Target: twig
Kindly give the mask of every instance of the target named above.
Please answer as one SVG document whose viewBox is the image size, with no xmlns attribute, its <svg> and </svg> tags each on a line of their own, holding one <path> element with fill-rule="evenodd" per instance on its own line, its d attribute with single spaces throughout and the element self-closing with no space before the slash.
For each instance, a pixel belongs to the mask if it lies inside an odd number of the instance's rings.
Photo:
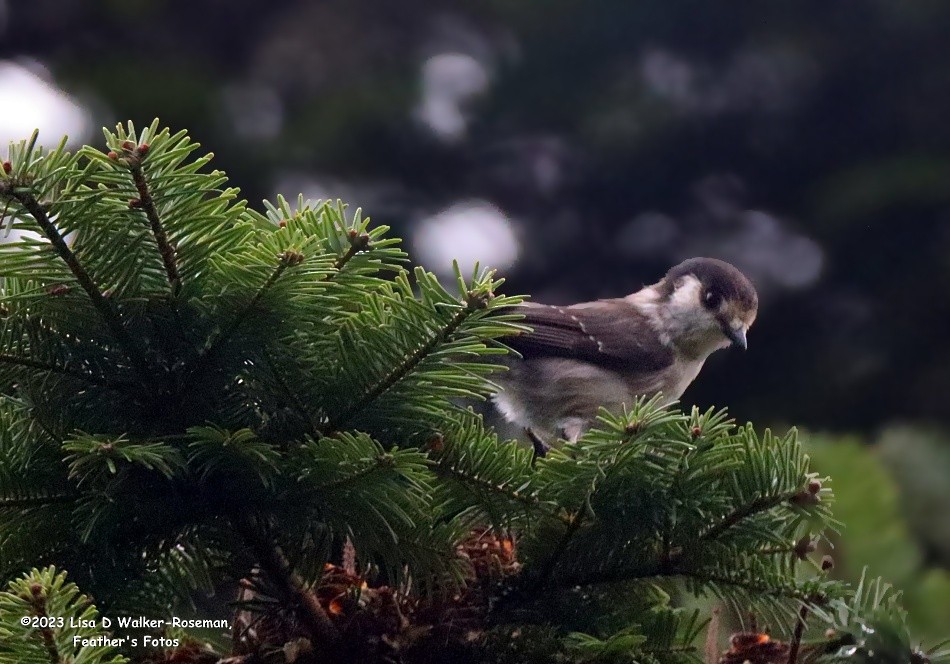
<svg viewBox="0 0 950 664">
<path fill-rule="evenodd" d="M 299 608 L 302 621 L 307 627 L 315 638 L 316 643 L 325 646 L 332 646 L 338 641 L 340 634 L 319 602 L 315 594 L 305 586 L 303 581 L 293 569 L 281 549 L 264 535 L 252 517 L 246 514 L 239 514 L 232 518 L 233 525 L 254 553 L 261 568 L 276 586 L 284 601 L 294 604 Z"/>
<path fill-rule="evenodd" d="M 564 533 L 555 548 L 554 552 L 545 562 L 539 574 L 535 583 L 536 587 L 541 587 L 545 585 L 552 575 L 557 564 L 565 552 L 570 541 L 576 534 L 583 522 L 585 512 L 579 510 L 570 520 Z"/>
<path fill-rule="evenodd" d="M 350 474 L 340 478 L 332 480 L 320 485 L 315 486 L 309 489 L 309 492 L 316 493 L 339 489 L 370 475 L 376 471 L 384 468 L 391 467 L 391 455 L 385 454 L 370 459 L 368 464 Z"/>
<path fill-rule="evenodd" d="M 212 339 L 210 343 L 199 356 L 191 370 L 192 375 L 196 374 L 203 369 L 206 364 L 214 355 L 244 323 L 248 314 L 254 309 L 263 297 L 279 279 L 288 267 L 299 264 L 303 259 L 302 254 L 288 251 L 281 254 L 277 266 L 247 304 L 232 320 L 230 324 L 216 337 Z"/>
<path fill-rule="evenodd" d="M 261 287 L 257 291 L 248 303 L 235 317 L 229 325 L 213 342 L 204 355 L 211 356 L 216 348 L 224 343 L 239 329 L 246 319 L 246 317 L 257 305 L 266 293 L 279 279 L 291 263 L 282 256 L 278 264 Z"/>
<path fill-rule="evenodd" d="M 570 587 L 580 585 L 588 586 L 651 578 L 669 578 L 676 577 L 696 579 L 703 582 L 720 584 L 755 592 L 763 596 L 780 597 L 815 603 L 825 601 L 822 596 L 808 595 L 793 587 L 777 587 L 719 575 L 681 569 L 659 560 L 656 564 L 636 569 L 615 569 L 587 575 L 564 575 L 557 579 L 556 587 Z"/>
<path fill-rule="evenodd" d="M 302 262 L 304 257 L 299 253 L 288 251 L 281 255 L 279 264 L 265 282 L 258 290 L 247 305 L 237 314 L 230 324 L 222 333 L 212 340 L 209 346 L 200 356 L 192 372 L 197 373 L 215 353 L 243 324 L 247 316 L 257 305 L 263 297 L 278 280 L 286 269 Z M 328 275 L 325 280 L 329 281 L 360 251 L 366 249 L 369 245 L 368 236 L 362 235 L 351 241 L 350 249 L 334 263 L 335 272 Z M 317 437 L 324 435 L 328 432 L 314 426 L 314 432 Z"/>
<path fill-rule="evenodd" d="M 278 386 L 290 402 L 299 415 L 309 423 L 312 433 L 319 438 L 322 434 L 318 420 L 306 407 L 297 394 L 290 387 L 284 379 L 277 367 L 273 357 L 270 353 L 264 350 L 263 355 L 266 363 Z"/>
<path fill-rule="evenodd" d="M 173 291 L 177 293 L 181 287 L 181 278 L 178 269 L 175 250 L 169 240 L 165 229 L 158 214 L 154 201 L 148 186 L 142 166 L 142 158 L 136 155 L 128 158 L 129 168 L 139 196 L 139 206 L 144 211 L 148 219 L 162 258 L 168 281 Z"/>
<path fill-rule="evenodd" d="M 123 326 L 120 316 L 109 301 L 104 296 L 70 248 L 43 208 L 31 193 L 3 188 L 0 192 L 17 200 L 36 221 L 56 252 L 65 263 L 89 298 L 130 360 L 142 371 L 147 373 L 147 367 L 134 342 Z"/>
<path fill-rule="evenodd" d="M 700 540 L 709 541 L 717 538 L 726 531 L 745 519 L 758 513 L 767 511 L 793 498 L 799 492 L 795 491 L 768 497 L 759 497 L 747 504 L 738 508 L 700 535 Z"/>
<path fill-rule="evenodd" d="M 0 509 L 21 509 L 61 503 L 72 502 L 80 496 L 73 494 L 56 494 L 58 495 L 33 497 L 27 498 L 20 498 L 0 499 Z"/>
<path fill-rule="evenodd" d="M 720 608 L 716 607 L 712 611 L 710 620 L 704 645 L 704 664 L 717 664 L 720 657 L 719 640 L 720 619 L 721 613 Z"/>
<path fill-rule="evenodd" d="M 43 626 L 38 630 L 41 635 L 51 664 L 59 664 L 63 661 L 60 656 L 53 632 L 51 628 L 47 626 Z M 41 624 L 45 625 L 45 621 L 42 620 L 49 617 L 46 608 L 46 600 L 41 591 L 32 593 L 31 603 L 33 610 L 33 614 L 41 620 Z"/>
<path fill-rule="evenodd" d="M 788 664 L 797 664 L 798 656 L 802 639 L 806 625 L 806 621 L 809 611 L 808 605 L 804 603 L 800 610 L 798 619 L 790 646 Z"/>
<path fill-rule="evenodd" d="M 4 353 L 0 353 L 0 364 L 9 364 L 33 368 L 49 372 L 78 378 L 97 385 L 117 390 L 127 389 L 132 383 L 115 382 L 106 380 L 94 374 L 70 369 L 69 368 L 43 362 L 29 358 L 20 357 Z"/>
<path fill-rule="evenodd" d="M 452 317 L 445 326 L 434 334 L 421 346 L 405 358 L 386 375 L 370 387 L 366 392 L 339 415 L 322 428 L 324 434 L 335 431 L 348 422 L 353 416 L 382 395 L 404 378 L 443 341 L 451 336 L 473 312 L 479 308 L 476 298 L 472 299 Z"/>
<path fill-rule="evenodd" d="M 339 257 L 334 263 L 335 272 L 326 279 L 332 280 L 334 275 L 339 273 L 348 262 L 358 253 L 368 248 L 370 244 L 368 235 L 363 234 L 355 237 L 351 237 L 350 242 L 350 246 L 346 253 Z"/>
<path fill-rule="evenodd" d="M 819 602 L 824 601 L 824 596 L 807 595 L 795 587 L 777 587 L 745 581 L 725 576 L 711 575 L 698 572 L 675 571 L 670 576 L 680 576 L 686 578 L 693 578 L 711 583 L 717 583 L 756 592 L 764 596 L 781 597 L 803 601 L 810 601 Z"/>
<path fill-rule="evenodd" d="M 540 509 L 544 503 L 535 497 L 527 496 L 516 491 L 510 490 L 484 479 L 470 475 L 441 460 L 434 460 L 432 468 L 436 473 L 449 476 L 464 484 L 472 485 L 487 492 L 494 493 L 521 504 L 527 508 L 534 509 Z M 568 525 L 574 522 L 571 518 L 559 512 L 553 512 L 552 515 Z"/>
</svg>

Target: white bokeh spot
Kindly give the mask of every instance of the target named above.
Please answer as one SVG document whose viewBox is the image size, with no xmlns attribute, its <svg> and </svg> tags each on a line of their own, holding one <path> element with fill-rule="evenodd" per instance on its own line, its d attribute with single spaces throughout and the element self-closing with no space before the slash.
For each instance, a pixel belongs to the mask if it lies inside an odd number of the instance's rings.
<svg viewBox="0 0 950 664">
<path fill-rule="evenodd" d="M 442 53 L 429 58 L 423 63 L 421 77 L 422 97 L 415 111 L 415 116 L 437 136 L 446 141 L 454 141 L 464 137 L 468 122 L 463 106 L 471 98 L 484 93 L 489 86 L 489 76 L 485 66 L 472 56 L 460 53 Z"/>
<path fill-rule="evenodd" d="M 92 120 L 88 111 L 72 98 L 35 71 L 39 66 L 29 68 L 10 61 L 0 61 L 0 107 L 3 111 L 0 115 L 0 146 L 5 146 L 11 141 L 27 139 L 36 128 L 41 132 L 40 142 L 48 145 L 58 143 L 62 135 L 68 135 L 72 144 L 80 143 L 89 135 L 92 125 Z"/>
<path fill-rule="evenodd" d="M 503 270 L 512 266 L 518 258 L 519 245 L 510 220 L 499 208 L 485 201 L 470 201 L 456 204 L 417 223 L 412 236 L 413 253 L 417 261 L 427 268 L 441 275 L 451 274 L 453 260 L 457 260 L 464 274 L 477 262 L 482 265 Z"/>
</svg>

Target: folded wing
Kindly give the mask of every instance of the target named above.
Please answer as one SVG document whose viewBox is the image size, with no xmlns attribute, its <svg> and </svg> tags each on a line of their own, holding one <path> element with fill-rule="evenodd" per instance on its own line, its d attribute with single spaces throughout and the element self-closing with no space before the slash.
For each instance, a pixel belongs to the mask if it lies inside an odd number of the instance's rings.
<svg viewBox="0 0 950 664">
<path fill-rule="evenodd" d="M 647 316 L 624 300 L 614 299 L 563 307 L 530 303 L 516 308 L 526 316 L 522 323 L 532 328 L 532 332 L 504 339 L 505 343 L 515 349 L 526 359 L 538 357 L 561 357 L 577 359 L 614 370 L 658 371 L 671 365 L 674 359 L 672 350 L 662 343 Z"/>
</svg>

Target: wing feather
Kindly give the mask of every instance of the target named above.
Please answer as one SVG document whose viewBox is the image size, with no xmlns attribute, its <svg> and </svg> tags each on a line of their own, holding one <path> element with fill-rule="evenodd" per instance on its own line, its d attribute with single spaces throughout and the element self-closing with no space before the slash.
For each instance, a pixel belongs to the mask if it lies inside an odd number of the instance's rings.
<svg viewBox="0 0 950 664">
<path fill-rule="evenodd" d="M 519 306 L 516 311 L 525 315 L 523 324 L 532 328 L 531 332 L 505 339 L 506 343 L 527 359 L 538 357 L 561 357 L 577 359 L 614 370 L 658 371 L 671 365 L 674 360 L 673 351 L 661 342 L 647 315 L 622 299 L 614 299 L 563 307 L 531 303 Z"/>
</svg>

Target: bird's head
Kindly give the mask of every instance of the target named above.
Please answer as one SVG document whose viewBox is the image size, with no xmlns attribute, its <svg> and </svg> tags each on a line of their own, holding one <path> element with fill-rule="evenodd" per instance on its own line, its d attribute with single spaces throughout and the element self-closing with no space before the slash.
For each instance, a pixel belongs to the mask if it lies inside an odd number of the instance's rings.
<svg viewBox="0 0 950 664">
<path fill-rule="evenodd" d="M 691 258 L 673 267 L 655 287 L 666 312 L 665 317 L 671 339 L 678 346 L 703 354 L 731 345 L 745 349 L 747 345 L 746 334 L 756 317 L 758 304 L 757 294 L 752 284 L 737 268 L 723 261 L 710 258 Z"/>
</svg>

